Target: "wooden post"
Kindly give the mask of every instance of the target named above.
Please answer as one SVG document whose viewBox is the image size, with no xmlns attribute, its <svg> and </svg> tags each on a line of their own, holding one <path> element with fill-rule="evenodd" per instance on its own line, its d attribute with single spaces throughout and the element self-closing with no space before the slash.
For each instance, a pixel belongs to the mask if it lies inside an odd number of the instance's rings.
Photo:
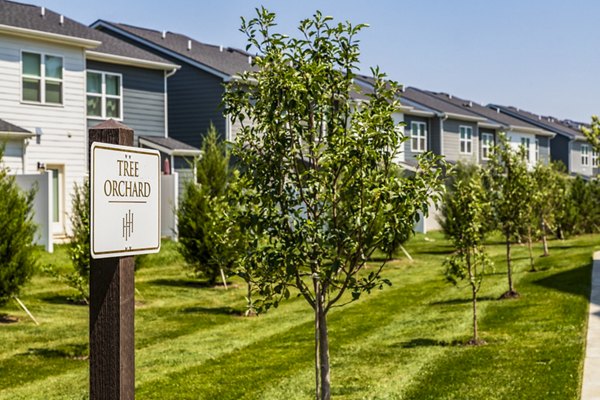
<svg viewBox="0 0 600 400">
<path fill-rule="evenodd" d="M 129 400 L 135 398 L 134 325 L 134 256 L 99 259 L 90 259 L 90 400 Z M 111 119 L 89 130 L 89 147 L 94 142 L 99 142 L 129 146 L 133 146 L 133 130 Z"/>
</svg>

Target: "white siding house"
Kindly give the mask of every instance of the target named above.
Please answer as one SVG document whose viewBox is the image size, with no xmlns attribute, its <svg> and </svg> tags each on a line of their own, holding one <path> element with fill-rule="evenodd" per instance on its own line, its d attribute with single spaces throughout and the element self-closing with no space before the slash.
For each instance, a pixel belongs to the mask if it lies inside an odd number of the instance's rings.
<svg viewBox="0 0 600 400">
<path fill-rule="evenodd" d="M 82 182 L 86 172 L 85 150 L 86 136 L 85 105 L 83 100 L 85 95 L 85 46 L 96 45 L 88 40 L 64 40 L 65 44 L 56 43 L 55 39 L 46 41 L 42 34 L 29 36 L 27 32 L 4 29 L 0 31 L 0 117 L 32 133 L 34 137 L 7 141 L 5 163 L 14 174 L 33 174 L 45 170 L 52 171 L 54 192 L 53 231 L 56 236 L 64 236 L 68 231 L 68 217 L 71 206 L 68 195 L 74 184 Z"/>
</svg>

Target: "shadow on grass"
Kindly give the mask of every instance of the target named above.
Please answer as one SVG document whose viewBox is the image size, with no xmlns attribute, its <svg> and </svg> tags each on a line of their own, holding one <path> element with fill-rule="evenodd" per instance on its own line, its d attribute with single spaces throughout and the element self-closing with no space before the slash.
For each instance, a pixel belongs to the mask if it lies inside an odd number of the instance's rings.
<svg viewBox="0 0 600 400">
<path fill-rule="evenodd" d="M 89 355 L 89 351 L 87 343 L 80 344 L 67 344 L 59 346 L 55 348 L 30 348 L 26 353 L 20 354 L 27 356 L 35 356 L 45 358 L 63 358 L 81 360 L 87 359 Z"/>
<path fill-rule="evenodd" d="M 533 281 L 534 284 L 555 290 L 588 298 L 590 292 L 591 282 L 591 264 L 585 264 L 566 271 L 560 272 L 538 280 Z"/>
<path fill-rule="evenodd" d="M 206 307 L 191 307 L 181 310 L 185 313 L 189 313 L 191 314 L 196 313 L 205 314 L 222 315 L 243 316 L 245 311 L 244 309 L 235 308 L 231 307 L 223 306 L 225 307 L 216 307 L 212 308 Z"/>
<path fill-rule="evenodd" d="M 173 287 L 196 288 L 211 288 L 221 286 L 218 284 L 211 284 L 207 281 L 203 280 L 181 279 L 158 279 L 147 282 L 150 284 L 165 286 Z"/>
<path fill-rule="evenodd" d="M 458 346 L 464 344 L 463 342 L 456 340 L 450 342 L 441 340 L 437 340 L 428 338 L 416 338 L 406 342 L 400 342 L 392 345 L 392 347 L 408 348 L 427 347 L 437 347 Z"/>
<path fill-rule="evenodd" d="M 72 297 L 68 295 L 62 295 L 54 294 L 46 297 L 42 297 L 41 300 L 47 303 L 61 305 L 69 305 L 86 306 L 87 304 L 81 300 L 77 300 Z"/>
<path fill-rule="evenodd" d="M 431 305 L 445 305 L 464 304 L 471 303 L 473 299 L 469 298 L 459 298 L 457 299 L 453 299 L 441 301 L 439 301 L 428 303 Z M 477 298 L 477 302 L 489 301 L 493 301 L 497 299 L 496 298 L 489 296 L 485 296 L 483 297 L 479 297 Z"/>
</svg>

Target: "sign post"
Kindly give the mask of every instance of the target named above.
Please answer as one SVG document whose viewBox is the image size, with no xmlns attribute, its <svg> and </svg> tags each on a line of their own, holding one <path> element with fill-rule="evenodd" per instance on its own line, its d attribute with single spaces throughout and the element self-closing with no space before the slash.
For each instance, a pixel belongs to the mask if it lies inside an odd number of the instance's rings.
<svg viewBox="0 0 600 400">
<path fill-rule="evenodd" d="M 134 327 L 134 255 L 160 251 L 160 155 L 156 151 L 124 146 L 133 146 L 133 130 L 113 120 L 109 120 L 89 130 L 90 156 L 90 233 L 91 237 L 90 282 L 90 400 L 110 399 L 129 400 L 135 398 Z"/>
</svg>

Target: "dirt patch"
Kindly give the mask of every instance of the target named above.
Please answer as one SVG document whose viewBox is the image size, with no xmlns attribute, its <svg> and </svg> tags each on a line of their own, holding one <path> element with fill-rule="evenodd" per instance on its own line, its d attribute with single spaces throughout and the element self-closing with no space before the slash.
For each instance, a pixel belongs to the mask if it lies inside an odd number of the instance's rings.
<svg viewBox="0 0 600 400">
<path fill-rule="evenodd" d="M 513 299 L 517 299 L 520 298 L 520 294 L 517 292 L 513 290 L 506 292 L 499 297 L 499 300 Z"/>
<path fill-rule="evenodd" d="M 19 318 L 15 316 L 13 316 L 6 314 L 0 314 L 0 324 L 6 324 L 15 323 L 19 321 Z"/>
</svg>

